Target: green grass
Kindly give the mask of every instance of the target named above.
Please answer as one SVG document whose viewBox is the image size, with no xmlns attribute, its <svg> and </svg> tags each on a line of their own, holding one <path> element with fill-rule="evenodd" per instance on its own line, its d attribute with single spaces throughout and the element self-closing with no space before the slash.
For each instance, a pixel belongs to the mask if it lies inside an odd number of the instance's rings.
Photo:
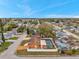
<svg viewBox="0 0 79 59">
<path fill-rule="evenodd" d="M 57 52 L 27 52 L 27 50 L 17 50 L 16 53 L 16 55 L 21 56 L 51 56 L 56 55 L 56 56 L 60 55 L 62 54 L 60 54 Z M 65 55 L 66 56 L 67 55 L 72 56 L 79 55 L 79 50 L 74 50 L 76 51 L 72 50 L 68 50 L 67 52 L 66 50 L 64 55 L 63 53 L 63 57 Z"/>
<path fill-rule="evenodd" d="M 58 52 L 27 52 L 27 50 L 17 50 L 16 53 L 16 55 L 21 56 L 32 56 L 30 55 L 35 56 L 49 56 L 58 55 Z"/>
<path fill-rule="evenodd" d="M 19 38 L 17 37 L 14 37 L 10 38 L 10 40 L 17 40 Z"/>
<path fill-rule="evenodd" d="M 58 55 L 58 53 L 56 52 L 27 52 L 28 55 L 51 55 L 49 56 L 54 55 Z"/>
<path fill-rule="evenodd" d="M 15 54 L 18 56 L 25 55 L 27 55 L 27 50 L 23 49 L 25 50 L 16 50 Z"/>
<path fill-rule="evenodd" d="M 13 42 L 4 42 L 6 43 L 2 43 L 0 46 L 0 53 L 1 53 L 7 49 L 12 43 Z"/>
<path fill-rule="evenodd" d="M 66 53 L 64 54 L 71 55 L 79 55 L 79 50 L 69 50 L 64 52 Z"/>
<path fill-rule="evenodd" d="M 11 37 L 13 38 L 5 39 L 6 40 L 17 40 L 19 38 L 17 37 Z"/>
</svg>

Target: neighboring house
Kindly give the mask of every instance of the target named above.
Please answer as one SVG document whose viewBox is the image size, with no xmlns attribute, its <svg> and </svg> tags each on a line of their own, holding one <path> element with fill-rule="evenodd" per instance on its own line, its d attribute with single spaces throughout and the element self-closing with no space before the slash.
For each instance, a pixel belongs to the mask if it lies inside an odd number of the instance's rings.
<svg viewBox="0 0 79 59">
<path fill-rule="evenodd" d="M 77 27 L 75 31 L 77 33 L 79 33 L 79 27 Z"/>
<path fill-rule="evenodd" d="M 68 50 L 70 47 L 70 45 L 63 42 L 62 39 L 61 40 L 57 40 L 55 41 L 58 47 L 58 49 L 63 50 Z"/>
<path fill-rule="evenodd" d="M 7 39 L 11 38 L 15 35 L 11 32 L 7 33 L 4 33 L 4 37 Z"/>
<path fill-rule="evenodd" d="M 58 37 L 68 36 L 67 35 L 65 32 L 61 31 L 57 31 L 56 34 L 57 38 Z"/>
</svg>

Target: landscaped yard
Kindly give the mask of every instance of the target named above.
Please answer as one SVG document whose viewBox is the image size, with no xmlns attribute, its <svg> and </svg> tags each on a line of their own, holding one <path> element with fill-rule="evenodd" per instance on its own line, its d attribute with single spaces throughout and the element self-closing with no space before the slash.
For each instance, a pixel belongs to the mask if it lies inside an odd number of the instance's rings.
<svg viewBox="0 0 79 59">
<path fill-rule="evenodd" d="M 60 55 L 56 52 L 27 52 L 27 50 L 23 49 L 25 50 L 18 50 L 16 51 L 16 55 L 21 56 L 53 56 L 56 55 L 54 56 Z"/>
<path fill-rule="evenodd" d="M 7 49 L 8 49 L 8 47 L 13 43 L 11 42 L 4 42 L 6 43 L 2 43 L 0 46 L 0 53 L 1 53 Z"/>
<path fill-rule="evenodd" d="M 27 52 L 26 46 L 25 48 L 24 45 L 25 44 L 29 41 L 27 40 L 23 40 L 19 47 L 17 47 L 17 49 L 15 53 L 17 56 L 50 56 L 59 55 L 58 52 Z"/>
<path fill-rule="evenodd" d="M 11 37 L 13 38 L 5 39 L 6 40 L 17 40 L 19 38 L 17 37 Z"/>
<path fill-rule="evenodd" d="M 79 55 L 79 50 L 67 50 L 69 51 L 65 51 L 63 52 L 67 55 L 73 55 L 71 56 L 75 55 Z"/>
<path fill-rule="evenodd" d="M 17 37 L 14 37 L 10 38 L 10 40 L 17 40 L 19 38 Z"/>
</svg>

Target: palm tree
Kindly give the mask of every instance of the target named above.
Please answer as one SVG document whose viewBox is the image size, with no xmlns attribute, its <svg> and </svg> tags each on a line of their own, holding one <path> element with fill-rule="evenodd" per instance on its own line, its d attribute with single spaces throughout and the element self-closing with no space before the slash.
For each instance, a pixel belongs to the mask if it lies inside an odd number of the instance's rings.
<svg viewBox="0 0 79 59">
<path fill-rule="evenodd" d="M 5 42 L 3 31 L 4 31 L 3 26 L 2 19 L 0 19 L 0 31 L 3 43 L 4 42 Z"/>
</svg>

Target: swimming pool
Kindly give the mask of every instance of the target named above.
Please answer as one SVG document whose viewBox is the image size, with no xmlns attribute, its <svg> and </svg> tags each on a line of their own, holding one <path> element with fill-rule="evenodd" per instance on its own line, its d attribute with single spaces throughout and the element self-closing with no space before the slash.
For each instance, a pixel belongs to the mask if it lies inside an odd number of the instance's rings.
<svg viewBox="0 0 79 59">
<path fill-rule="evenodd" d="M 53 47 L 52 41 L 49 39 L 44 40 L 46 41 L 47 50 L 48 49 L 52 49 Z"/>
</svg>

